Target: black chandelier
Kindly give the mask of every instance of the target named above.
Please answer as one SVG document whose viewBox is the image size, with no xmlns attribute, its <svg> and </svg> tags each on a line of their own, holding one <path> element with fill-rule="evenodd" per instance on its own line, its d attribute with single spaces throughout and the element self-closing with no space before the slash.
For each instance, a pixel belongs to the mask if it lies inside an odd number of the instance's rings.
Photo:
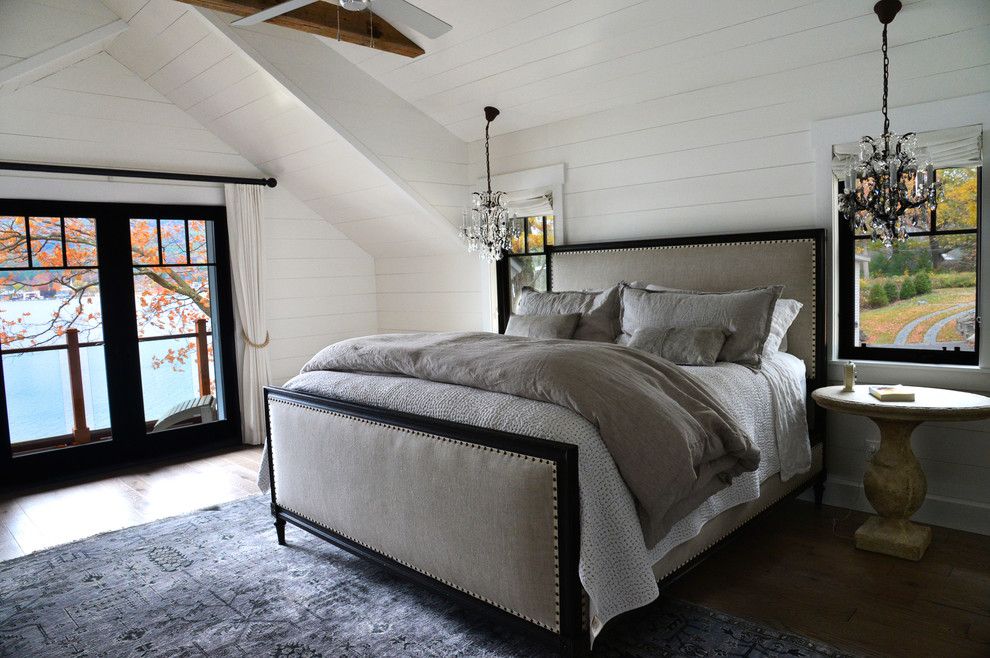
<svg viewBox="0 0 990 658">
<path fill-rule="evenodd" d="M 874 10 L 883 26 L 882 46 L 883 60 L 883 133 L 878 139 L 866 135 L 861 139 L 859 156 L 846 172 L 844 189 L 838 196 L 839 209 L 856 231 L 869 231 L 873 240 L 883 242 L 888 248 L 896 241 L 907 240 L 907 221 L 912 227 L 917 225 L 917 217 L 913 212 L 909 219 L 905 216 L 909 210 L 927 205 L 935 211 L 940 183 L 935 180 L 933 164 L 925 151 L 919 152 L 917 148 L 917 135 L 912 132 L 900 136 L 891 132 L 888 111 L 888 70 L 889 66 L 887 28 L 902 7 L 898 0 L 881 0 L 874 5 Z"/>
<path fill-rule="evenodd" d="M 513 217 L 507 206 L 505 193 L 492 190 L 490 158 L 490 125 L 500 113 L 496 107 L 488 106 L 484 108 L 486 121 L 485 132 L 485 146 L 487 190 L 473 193 L 471 207 L 463 212 L 464 223 L 460 234 L 467 244 L 468 251 L 479 255 L 483 260 L 494 261 L 500 260 L 505 252 L 511 248 L 511 239 L 519 237 L 521 229 L 512 222 Z"/>
</svg>

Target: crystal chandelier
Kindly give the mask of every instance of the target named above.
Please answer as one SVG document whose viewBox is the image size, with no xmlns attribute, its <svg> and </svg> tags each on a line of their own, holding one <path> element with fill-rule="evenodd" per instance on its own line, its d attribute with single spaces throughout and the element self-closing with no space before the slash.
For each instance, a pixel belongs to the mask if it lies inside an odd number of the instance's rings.
<svg viewBox="0 0 990 658">
<path fill-rule="evenodd" d="M 882 47 L 883 59 L 883 133 L 878 139 L 866 135 L 861 139 L 859 156 L 846 173 L 844 190 L 838 196 L 839 209 L 856 231 L 869 231 L 873 240 L 883 242 L 889 249 L 895 241 L 907 240 L 907 221 L 912 227 L 917 225 L 917 217 L 914 213 L 905 218 L 907 211 L 927 205 L 935 211 L 939 184 L 934 177 L 934 166 L 925 152 L 917 152 L 917 137 L 915 133 L 907 133 L 902 136 L 891 132 L 888 114 L 888 51 L 887 28 L 903 5 L 897 0 L 881 0 L 874 5 L 874 10 L 883 25 Z M 919 160 L 923 160 L 925 164 L 919 168 Z"/>
<path fill-rule="evenodd" d="M 487 191 L 472 193 L 472 204 L 470 209 L 464 211 L 464 220 L 461 234 L 465 241 L 469 252 L 478 253 L 483 260 L 494 261 L 500 260 L 511 245 L 511 239 L 519 237 L 521 230 L 515 226 L 506 204 L 505 193 L 497 191 L 492 192 L 489 141 L 489 128 L 491 123 L 499 114 L 499 109 L 487 105 L 484 109 L 486 119 L 485 140 Z"/>
</svg>

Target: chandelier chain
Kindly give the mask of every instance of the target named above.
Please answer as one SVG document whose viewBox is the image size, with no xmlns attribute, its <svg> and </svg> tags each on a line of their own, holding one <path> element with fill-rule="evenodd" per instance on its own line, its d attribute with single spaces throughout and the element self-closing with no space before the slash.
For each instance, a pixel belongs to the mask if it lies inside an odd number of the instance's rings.
<svg viewBox="0 0 990 658">
<path fill-rule="evenodd" d="M 889 61 L 888 50 L 887 25 L 884 23 L 882 41 L 883 67 L 883 96 L 882 111 L 884 118 L 884 135 L 890 132 L 890 123 L 888 113 L 888 97 L 889 75 Z"/>
<path fill-rule="evenodd" d="M 492 191 L 491 181 L 490 152 L 490 145 L 489 130 L 491 121 L 487 121 L 485 128 L 485 143 L 486 161 L 487 183 L 487 190 L 490 195 Z"/>
</svg>

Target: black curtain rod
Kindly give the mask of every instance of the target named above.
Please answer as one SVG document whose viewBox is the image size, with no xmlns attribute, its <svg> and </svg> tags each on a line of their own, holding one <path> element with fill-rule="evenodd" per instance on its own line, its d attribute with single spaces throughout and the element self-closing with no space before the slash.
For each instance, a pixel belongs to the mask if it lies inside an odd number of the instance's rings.
<svg viewBox="0 0 990 658">
<path fill-rule="evenodd" d="M 252 185 L 260 185 L 275 188 L 278 181 L 274 178 L 255 178 L 205 175 L 106 168 L 7 162 L 0 162 L 0 170 L 54 173 L 139 178 L 239 184 Z"/>
</svg>

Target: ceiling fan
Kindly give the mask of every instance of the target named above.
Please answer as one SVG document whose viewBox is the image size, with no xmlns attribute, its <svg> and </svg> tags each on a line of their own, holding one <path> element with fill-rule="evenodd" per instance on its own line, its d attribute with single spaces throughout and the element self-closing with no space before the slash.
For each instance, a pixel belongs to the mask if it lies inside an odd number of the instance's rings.
<svg viewBox="0 0 990 658">
<path fill-rule="evenodd" d="M 287 0 L 274 6 L 233 22 L 233 26 L 247 26 L 256 24 L 320 1 L 330 2 L 350 11 L 361 11 L 368 9 L 388 22 L 406 26 L 430 38 L 436 38 L 450 30 L 452 26 L 405 0 Z"/>
</svg>

